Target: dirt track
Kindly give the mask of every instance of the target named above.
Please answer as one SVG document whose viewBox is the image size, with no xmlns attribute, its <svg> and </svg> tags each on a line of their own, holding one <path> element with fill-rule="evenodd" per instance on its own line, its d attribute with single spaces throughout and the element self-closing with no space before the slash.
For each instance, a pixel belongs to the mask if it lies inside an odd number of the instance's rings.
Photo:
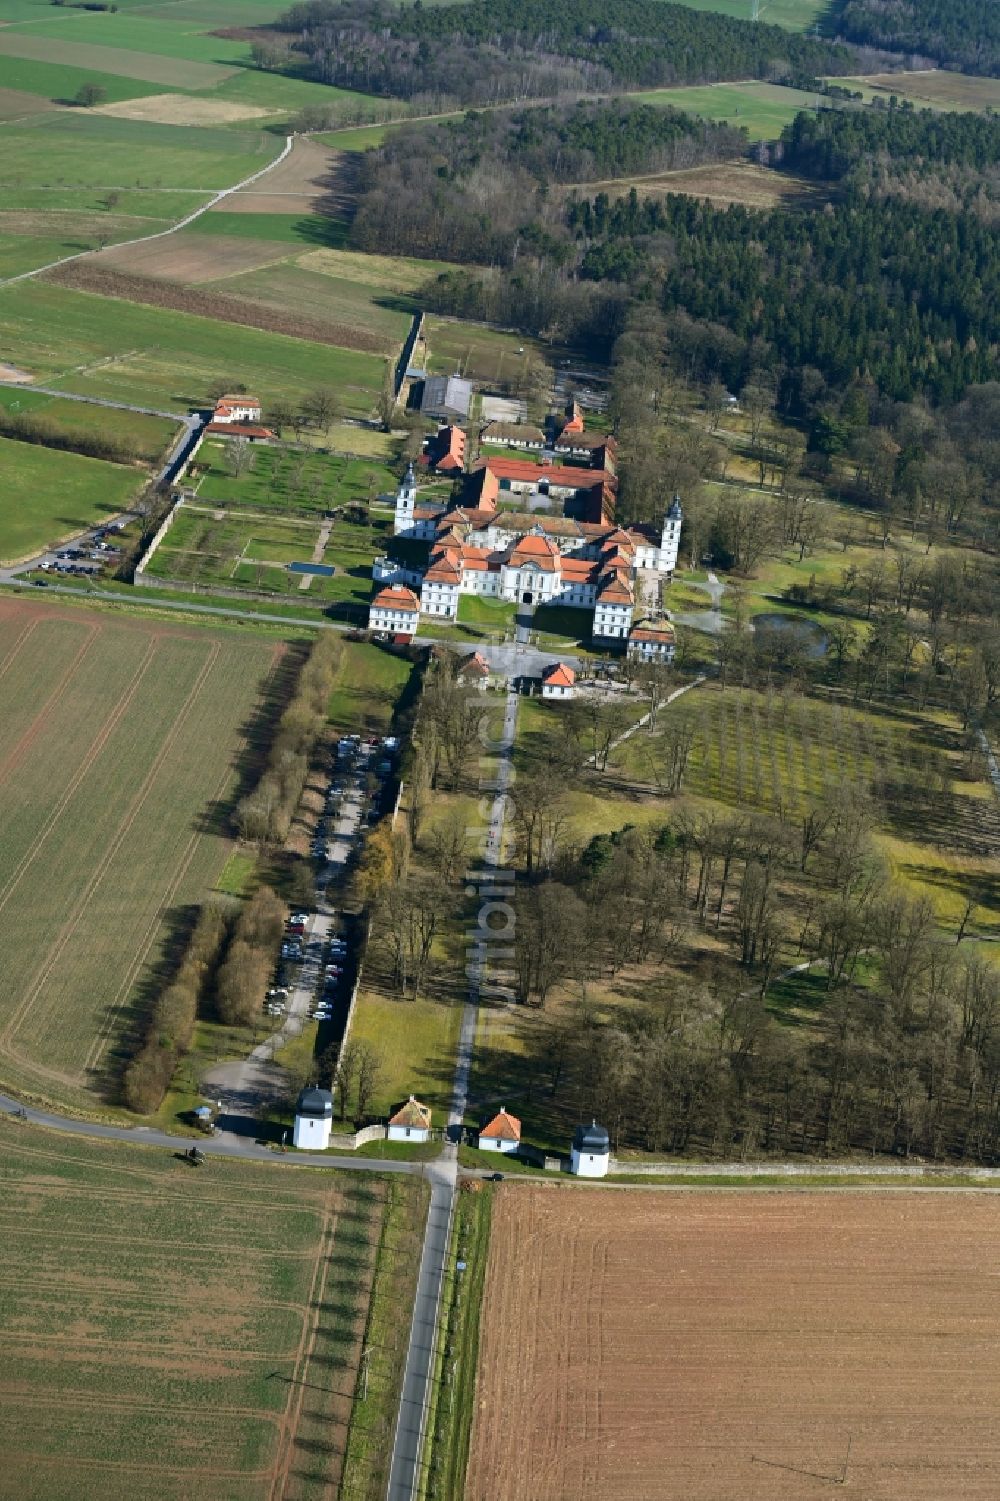
<svg viewBox="0 0 1000 1501">
<path fill-rule="evenodd" d="M 895 1192 L 636 1194 L 513 1187 L 501 1191 L 495 1206 L 481 1340 L 477 1412 L 465 1501 L 814 1501 L 839 1482 L 847 1460 L 845 1493 L 873 1501 L 990 1501 L 1000 1494 L 1000 1453 L 995 1416 L 1000 1395 L 1000 1286 L 993 1249 L 1000 1224 L 1000 1198 L 986 1194 L 941 1195 Z"/>
</svg>

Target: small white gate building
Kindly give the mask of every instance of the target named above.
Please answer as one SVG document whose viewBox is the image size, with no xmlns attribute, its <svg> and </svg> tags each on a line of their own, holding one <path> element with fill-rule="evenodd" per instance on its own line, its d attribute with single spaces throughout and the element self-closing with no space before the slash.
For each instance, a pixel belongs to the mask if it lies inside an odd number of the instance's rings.
<svg viewBox="0 0 1000 1501">
<path fill-rule="evenodd" d="M 330 1091 L 314 1087 L 307 1087 L 301 1092 L 297 1102 L 293 1134 L 293 1144 L 296 1149 L 307 1150 L 324 1150 L 329 1146 L 333 1117 L 333 1097 Z"/>
<path fill-rule="evenodd" d="M 578 1176 L 599 1178 L 607 1175 L 610 1157 L 610 1144 L 608 1131 L 593 1120 L 590 1125 L 579 1125 L 574 1132 L 571 1153 L 571 1173 Z"/>
<path fill-rule="evenodd" d="M 430 1139 L 431 1111 L 429 1107 L 420 1102 L 411 1094 L 407 1102 L 389 1118 L 387 1136 L 388 1140 L 395 1141 L 426 1142 Z"/>
<path fill-rule="evenodd" d="M 497 1151 L 503 1153 L 515 1153 L 519 1149 L 521 1138 L 521 1121 L 507 1112 L 502 1106 L 499 1112 L 480 1132 L 478 1139 L 478 1149 L 486 1151 Z"/>
</svg>

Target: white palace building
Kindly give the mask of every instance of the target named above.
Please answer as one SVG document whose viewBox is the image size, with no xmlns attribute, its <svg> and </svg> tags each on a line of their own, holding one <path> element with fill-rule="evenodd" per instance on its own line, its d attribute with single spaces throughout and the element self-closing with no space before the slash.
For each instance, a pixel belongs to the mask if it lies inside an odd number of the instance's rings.
<svg viewBox="0 0 1000 1501">
<path fill-rule="evenodd" d="M 488 458 L 468 478 L 472 504 L 419 505 L 412 466 L 396 493 L 394 535 L 428 542 L 427 567 L 405 566 L 383 557 L 375 560 L 372 577 L 379 588 L 370 606 L 369 627 L 374 631 L 414 634 L 421 617 L 454 622 L 462 594 L 501 599 L 521 605 L 555 604 L 593 611 L 593 638 L 628 648 L 637 605 L 637 574 L 644 569 L 669 580 L 676 566 L 683 515 L 679 499 L 675 497 L 659 530 L 618 527 L 613 520 L 613 477 L 607 473 Z M 531 503 L 548 505 L 549 497 L 563 501 L 566 509 L 591 519 L 535 513 Z M 499 500 L 505 492 L 527 500 L 526 510 L 500 509 Z M 661 656 L 673 656 L 672 632 L 667 631 Z"/>
</svg>

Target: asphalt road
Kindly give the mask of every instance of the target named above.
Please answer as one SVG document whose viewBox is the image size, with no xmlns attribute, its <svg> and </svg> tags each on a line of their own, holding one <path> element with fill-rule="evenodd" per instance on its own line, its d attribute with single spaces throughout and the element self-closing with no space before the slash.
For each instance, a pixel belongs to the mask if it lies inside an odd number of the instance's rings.
<svg viewBox="0 0 1000 1501">
<path fill-rule="evenodd" d="M 441 1158 L 427 1167 L 431 1186 L 431 1200 L 422 1253 L 402 1393 L 393 1446 L 387 1501 L 411 1501 L 416 1494 L 432 1380 L 436 1328 L 448 1257 L 449 1238 L 457 1184 L 457 1147 L 466 1110 L 478 1008 L 485 971 L 481 963 L 470 965 L 468 997 L 463 1012 L 449 1115 L 448 1140 Z M 490 811 L 484 866 L 495 868 L 501 863 L 507 787 L 509 782 L 519 696 L 511 690 L 507 696 L 497 772 L 498 787 Z"/>
</svg>

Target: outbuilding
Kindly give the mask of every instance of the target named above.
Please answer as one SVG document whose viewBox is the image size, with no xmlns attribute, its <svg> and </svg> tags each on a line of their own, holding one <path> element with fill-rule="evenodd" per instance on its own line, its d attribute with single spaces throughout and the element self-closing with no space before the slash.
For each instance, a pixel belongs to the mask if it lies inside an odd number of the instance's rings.
<svg viewBox="0 0 1000 1501">
<path fill-rule="evenodd" d="M 333 1097 L 330 1091 L 315 1087 L 307 1087 L 300 1093 L 296 1107 L 293 1135 L 293 1144 L 296 1149 L 307 1150 L 324 1150 L 329 1146 L 333 1117 Z"/>
<path fill-rule="evenodd" d="M 610 1158 L 610 1147 L 609 1134 L 605 1128 L 592 1119 L 591 1125 L 579 1125 L 574 1132 L 571 1153 L 571 1173 L 578 1176 L 600 1178 L 607 1175 Z"/>
<path fill-rule="evenodd" d="M 501 1107 L 499 1112 L 481 1131 L 478 1138 L 478 1149 L 484 1151 L 495 1151 L 503 1153 L 515 1153 L 520 1147 L 522 1122 Z"/>
<path fill-rule="evenodd" d="M 562 699 L 574 697 L 576 677 L 574 670 L 567 664 L 560 662 L 544 668 L 542 675 L 542 698 L 547 699 Z"/>
<path fill-rule="evenodd" d="M 407 1102 L 389 1118 L 387 1136 L 390 1141 L 426 1142 L 430 1139 L 431 1111 L 429 1107 L 420 1102 L 411 1094 Z"/>
</svg>

